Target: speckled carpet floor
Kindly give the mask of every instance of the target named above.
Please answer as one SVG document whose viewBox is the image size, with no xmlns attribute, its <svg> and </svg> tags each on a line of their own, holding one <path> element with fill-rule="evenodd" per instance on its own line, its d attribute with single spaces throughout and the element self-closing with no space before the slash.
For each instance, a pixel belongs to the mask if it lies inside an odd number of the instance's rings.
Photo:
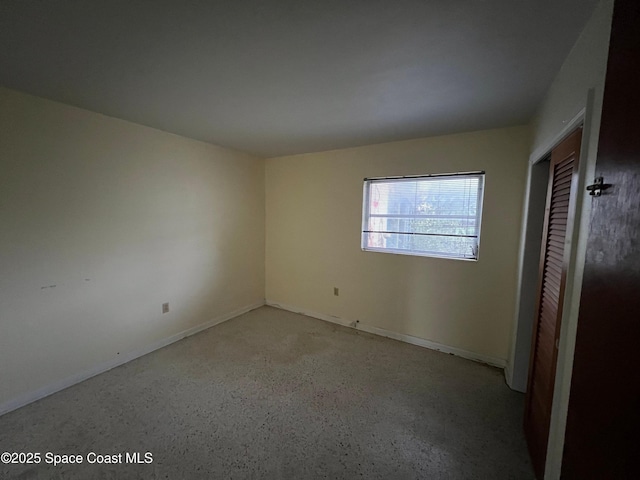
<svg viewBox="0 0 640 480">
<path fill-rule="evenodd" d="M 0 452 L 41 452 L 41 463 L 28 465 L 0 464 L 0 478 L 85 479 L 118 478 L 169 479 L 316 479 L 532 479 L 533 475 L 522 432 L 523 395 L 508 390 L 501 371 L 466 360 L 268 307 L 263 307 L 0 417 Z M 53 465 L 44 458 L 47 452 L 60 455 L 81 454 L 82 463 Z"/>
</svg>

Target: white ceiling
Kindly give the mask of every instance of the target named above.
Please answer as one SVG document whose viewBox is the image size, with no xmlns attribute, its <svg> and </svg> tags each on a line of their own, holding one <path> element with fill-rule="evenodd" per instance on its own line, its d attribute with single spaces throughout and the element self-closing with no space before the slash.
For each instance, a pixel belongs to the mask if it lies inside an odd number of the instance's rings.
<svg viewBox="0 0 640 480">
<path fill-rule="evenodd" d="M 0 0 L 0 85 L 171 132 L 267 157 L 527 123 L 593 10 L 596 0 L 210 0 Z"/>
</svg>

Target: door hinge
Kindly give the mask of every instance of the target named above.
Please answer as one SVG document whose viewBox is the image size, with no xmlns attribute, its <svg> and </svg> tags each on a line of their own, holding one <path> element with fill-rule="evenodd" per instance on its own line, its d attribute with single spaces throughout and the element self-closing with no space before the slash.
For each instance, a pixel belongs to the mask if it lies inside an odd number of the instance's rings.
<svg viewBox="0 0 640 480">
<path fill-rule="evenodd" d="M 589 191 L 591 196 L 601 196 L 602 192 L 607 189 L 611 187 L 612 185 L 604 183 L 603 177 L 598 177 L 594 179 L 594 183 L 586 187 L 587 191 Z"/>
</svg>

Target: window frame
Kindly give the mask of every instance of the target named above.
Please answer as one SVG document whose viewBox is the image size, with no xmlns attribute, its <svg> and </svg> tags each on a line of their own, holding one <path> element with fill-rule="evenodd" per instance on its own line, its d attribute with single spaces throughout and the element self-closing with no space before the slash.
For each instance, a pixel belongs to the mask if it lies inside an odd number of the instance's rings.
<svg viewBox="0 0 640 480">
<path fill-rule="evenodd" d="M 480 243 L 482 222 L 484 201 L 484 195 L 486 184 L 486 173 L 483 169 L 478 171 L 416 175 L 398 176 L 376 177 L 365 177 L 363 183 L 363 201 L 362 220 L 360 236 L 361 250 L 367 252 L 387 253 L 411 256 L 448 259 L 477 262 L 480 256 Z M 368 232 L 368 222 L 370 218 L 370 214 L 369 210 L 370 204 L 370 188 L 376 181 L 395 180 L 414 180 L 424 178 L 444 178 L 461 177 L 459 176 L 474 177 L 480 177 L 480 183 L 477 194 L 478 198 L 476 219 L 477 231 L 476 252 L 475 256 L 463 257 L 465 256 L 440 254 L 437 252 L 423 252 L 411 250 L 392 248 L 371 247 L 365 246 L 365 236 Z M 463 237 L 463 235 L 452 235 L 456 237 Z M 411 232 L 405 232 L 408 234 L 415 234 Z"/>
</svg>

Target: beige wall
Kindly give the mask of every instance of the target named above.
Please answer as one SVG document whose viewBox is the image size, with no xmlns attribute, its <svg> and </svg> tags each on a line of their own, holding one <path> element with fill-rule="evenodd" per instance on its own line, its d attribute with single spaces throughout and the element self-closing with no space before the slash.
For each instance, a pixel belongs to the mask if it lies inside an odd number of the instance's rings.
<svg viewBox="0 0 640 480">
<path fill-rule="evenodd" d="M 38 391 L 138 351 L 178 333 L 264 300 L 264 163 L 261 159 L 20 93 L 0 88 L 0 407 L 8 407 Z M 171 312 L 161 315 L 161 303 L 170 302 Z"/>
<path fill-rule="evenodd" d="M 544 155 L 556 140 L 565 125 L 586 106 L 588 89 L 593 89 L 595 96 L 594 100 L 596 112 L 601 109 L 608 52 L 610 28 L 613 9 L 613 0 L 601 0 L 551 85 L 532 122 L 532 140 L 531 153 L 533 157 Z M 594 119 L 599 127 L 599 114 Z M 597 135 L 592 144 L 597 146 Z"/>
<path fill-rule="evenodd" d="M 334 317 L 425 339 L 504 361 L 507 357 L 515 297 L 517 248 L 529 143 L 529 130 L 525 127 L 510 128 L 406 141 L 312 154 L 268 159 L 266 165 L 267 239 L 266 256 L 267 300 Z M 485 169 L 486 177 L 480 260 L 476 262 L 365 252 L 360 249 L 363 177 L 453 172 Z M 340 287 L 340 297 L 333 296 L 333 286 Z"/>
</svg>

